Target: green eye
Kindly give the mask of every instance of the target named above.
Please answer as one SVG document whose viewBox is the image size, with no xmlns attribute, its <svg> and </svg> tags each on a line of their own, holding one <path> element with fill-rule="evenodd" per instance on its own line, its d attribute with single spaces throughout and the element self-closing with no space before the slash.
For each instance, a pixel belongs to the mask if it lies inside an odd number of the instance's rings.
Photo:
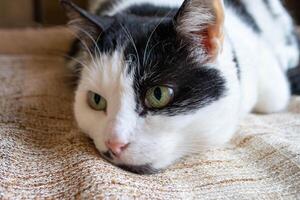
<svg viewBox="0 0 300 200">
<path fill-rule="evenodd" d="M 147 107 L 151 108 L 155 108 L 157 109 L 162 108 L 168 105 L 171 101 L 173 99 L 174 93 L 173 89 L 163 86 L 155 86 L 147 91 L 146 96 L 145 103 Z"/>
<path fill-rule="evenodd" d="M 88 103 L 91 108 L 98 111 L 105 111 L 107 107 L 107 101 L 101 96 L 100 95 L 90 91 L 89 93 L 88 91 Z"/>
</svg>

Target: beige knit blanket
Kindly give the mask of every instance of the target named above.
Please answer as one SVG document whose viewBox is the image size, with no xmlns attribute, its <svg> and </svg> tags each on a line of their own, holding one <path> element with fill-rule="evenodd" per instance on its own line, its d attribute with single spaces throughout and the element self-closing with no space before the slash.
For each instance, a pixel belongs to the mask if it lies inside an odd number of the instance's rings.
<svg viewBox="0 0 300 200">
<path fill-rule="evenodd" d="M 68 51 L 71 36 L 64 28 L 50 29 L 10 31 L 0 31 L 0 199 L 39 199 L 43 198 L 56 199 L 60 198 L 67 199 L 135 199 L 281 199 L 300 199 L 300 98 L 294 98 L 288 110 L 282 113 L 264 116 L 260 115 L 251 115 L 241 123 L 240 129 L 231 143 L 222 148 L 210 150 L 200 155 L 195 155 L 183 160 L 162 173 L 149 176 L 136 175 L 119 169 L 106 162 L 100 157 L 91 141 L 79 132 L 75 125 L 72 113 L 73 90 L 70 86 L 68 73 L 66 69 L 63 55 Z"/>
</svg>

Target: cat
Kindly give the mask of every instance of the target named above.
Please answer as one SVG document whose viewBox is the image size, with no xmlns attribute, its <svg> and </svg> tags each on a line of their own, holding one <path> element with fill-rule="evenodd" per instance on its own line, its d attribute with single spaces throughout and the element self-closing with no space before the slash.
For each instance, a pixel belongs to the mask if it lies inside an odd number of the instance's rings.
<svg viewBox="0 0 300 200">
<path fill-rule="evenodd" d="M 287 71 L 296 67 L 299 61 L 299 49 L 296 33 L 292 19 L 279 0 L 111 0 L 93 1 L 89 12 L 79 7 L 69 0 L 60 0 L 70 20 L 69 24 L 78 36 L 71 54 L 76 62 L 71 62 L 73 69 L 78 72 L 79 80 L 75 96 L 74 111 L 79 128 L 93 140 L 97 149 L 104 158 L 115 165 L 138 174 L 152 174 L 166 168 L 184 156 L 229 142 L 237 130 L 240 120 L 252 111 L 267 114 L 284 110 L 288 104 L 292 94 L 287 76 Z"/>
</svg>

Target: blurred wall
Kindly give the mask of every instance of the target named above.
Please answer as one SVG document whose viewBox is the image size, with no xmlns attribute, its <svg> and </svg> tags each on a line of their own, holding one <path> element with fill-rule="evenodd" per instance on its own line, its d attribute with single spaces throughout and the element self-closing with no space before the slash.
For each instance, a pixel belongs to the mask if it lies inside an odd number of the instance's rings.
<svg viewBox="0 0 300 200">
<path fill-rule="evenodd" d="M 39 26 L 48 26 L 60 24 L 64 24 L 66 21 L 66 17 L 59 4 L 59 0 L 0 0 L 0 27 L 9 28 L 16 27 Z M 88 4 L 88 0 L 72 0 L 77 4 L 85 8 Z"/>
<path fill-rule="evenodd" d="M 35 24 L 34 23 L 33 18 L 33 15 L 32 15 L 34 11 L 33 6 L 30 1 L 31 0 L 0 0 L 0 26 L 3 27 L 25 26 L 26 26 Z"/>
<path fill-rule="evenodd" d="M 36 16 L 37 20 L 39 20 L 41 24 L 48 25 L 63 24 L 66 22 L 66 18 L 65 14 L 62 10 L 61 8 L 58 0 L 34 0 L 37 10 L 36 12 Z M 88 0 L 74 0 L 72 1 L 84 8 L 86 8 L 88 3 Z M 19 1 L 21 0 L 17 0 Z"/>
<path fill-rule="evenodd" d="M 65 15 L 59 5 L 59 0 L 0 0 L 0 28 L 24 27 L 31 26 L 49 26 L 53 25 L 64 24 L 66 21 Z M 285 5 L 287 6 L 298 23 L 300 25 L 300 0 L 283 0 Z M 83 7 L 87 7 L 88 0 L 72 0 Z"/>
<path fill-rule="evenodd" d="M 300 25 L 300 0 L 285 0 L 283 1 L 285 6 L 289 9 L 291 14 L 295 19 L 296 22 L 298 22 L 296 23 Z"/>
</svg>

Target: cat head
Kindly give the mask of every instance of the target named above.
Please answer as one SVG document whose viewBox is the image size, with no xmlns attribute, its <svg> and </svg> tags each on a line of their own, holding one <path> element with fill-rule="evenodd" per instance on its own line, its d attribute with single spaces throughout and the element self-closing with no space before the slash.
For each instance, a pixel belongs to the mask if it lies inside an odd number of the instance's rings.
<svg viewBox="0 0 300 200">
<path fill-rule="evenodd" d="M 70 19 L 70 24 L 76 32 L 82 44 L 85 59 L 80 61 L 84 66 L 82 67 L 74 105 L 76 119 L 80 128 L 91 137 L 102 156 L 112 163 L 125 169 L 138 173 L 152 173 L 164 168 L 183 156 L 202 149 L 211 145 L 222 143 L 228 140 L 228 134 L 215 135 L 223 118 L 229 117 L 222 114 L 228 103 L 226 77 L 219 68 L 219 55 L 222 50 L 223 40 L 223 27 L 224 19 L 223 4 L 221 0 L 186 0 L 180 9 L 162 8 L 146 5 L 136 6 L 115 16 L 97 16 L 83 10 L 67 0 L 61 0 L 63 5 Z M 160 15 L 157 9 L 169 10 Z M 158 13 L 156 17 L 150 16 L 154 12 Z M 145 9 L 142 15 L 140 9 Z"/>
</svg>

